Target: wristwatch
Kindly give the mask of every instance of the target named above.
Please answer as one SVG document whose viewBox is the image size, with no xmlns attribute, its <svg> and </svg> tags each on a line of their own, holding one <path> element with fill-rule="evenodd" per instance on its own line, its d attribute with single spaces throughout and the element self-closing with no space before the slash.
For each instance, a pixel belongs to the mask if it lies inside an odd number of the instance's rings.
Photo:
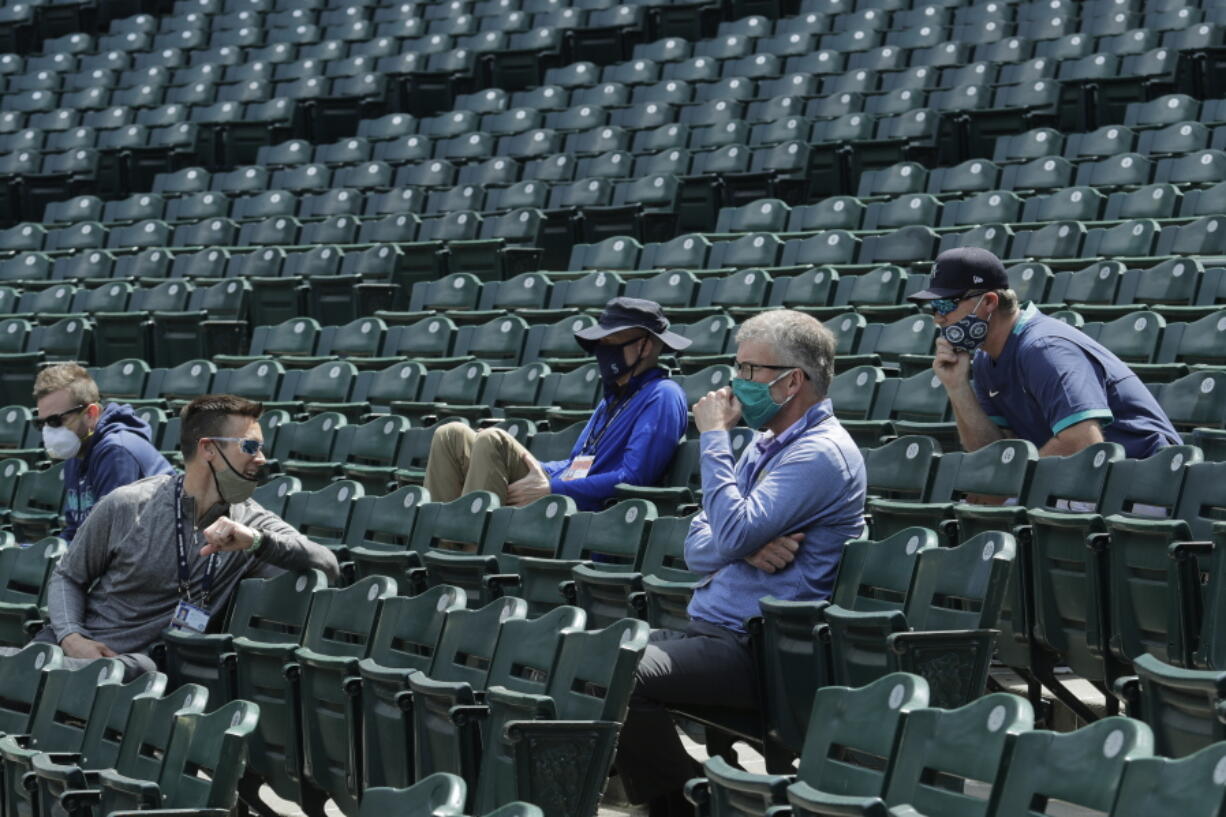
<svg viewBox="0 0 1226 817">
<path fill-rule="evenodd" d="M 257 529 L 253 529 L 253 535 L 252 544 L 245 551 L 249 553 L 256 551 L 261 545 L 264 539 L 263 533 Z"/>
</svg>

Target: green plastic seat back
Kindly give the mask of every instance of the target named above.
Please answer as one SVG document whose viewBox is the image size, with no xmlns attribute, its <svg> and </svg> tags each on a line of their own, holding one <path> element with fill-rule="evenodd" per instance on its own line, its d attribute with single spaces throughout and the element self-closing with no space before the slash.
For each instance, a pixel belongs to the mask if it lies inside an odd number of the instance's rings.
<svg viewBox="0 0 1226 817">
<path fill-rule="evenodd" d="M 425 376 L 424 366 L 415 359 L 398 363 L 375 373 L 369 384 L 365 399 L 375 406 L 386 407 L 395 401 L 412 401 L 417 399 L 421 383 Z"/>
<path fill-rule="evenodd" d="M 447 616 L 466 607 L 466 598 L 462 589 L 444 585 L 437 585 L 416 596 L 387 598 L 383 600 L 381 613 L 369 644 L 367 661 L 372 665 L 425 671 L 430 669 Z"/>
<path fill-rule="evenodd" d="M 1004 532 L 987 532 L 976 536 L 953 548 L 937 548 L 924 551 L 919 557 L 914 578 L 904 609 L 908 626 L 916 630 L 978 629 L 994 627 L 1004 598 L 1009 576 L 1016 553 L 1016 543 L 1012 535 Z"/>
<path fill-rule="evenodd" d="M 498 497 L 489 491 L 474 491 L 448 503 L 430 503 L 419 506 L 417 522 L 414 526 L 410 548 L 421 553 L 432 547 L 437 547 L 440 540 L 474 545 L 481 545 L 489 522 L 490 512 L 501 506 Z"/>
<path fill-rule="evenodd" d="M 476 688 L 485 688 L 489 662 L 493 658 L 502 623 L 514 618 L 525 618 L 528 606 L 524 600 L 504 596 L 477 610 L 455 610 L 448 613 L 428 674 L 430 678 L 439 681 L 465 682 Z"/>
<path fill-rule="evenodd" d="M 294 391 L 294 399 L 306 401 L 343 402 L 348 398 L 354 381 L 357 376 L 357 369 L 353 364 L 346 361 L 337 361 L 322 364 L 304 372 Z"/>
<path fill-rule="evenodd" d="M 20 477 L 29 470 L 29 465 L 24 460 L 15 458 L 0 460 L 0 507 L 7 508 L 11 507 Z"/>
<path fill-rule="evenodd" d="M 859 688 L 832 686 L 823 687 L 816 692 L 798 770 L 797 779 L 821 791 L 838 795 L 878 796 L 884 785 L 884 762 L 893 752 L 903 714 L 928 705 L 928 684 L 921 677 L 905 673 L 892 673 Z"/>
<path fill-rule="evenodd" d="M 689 269 L 667 269 L 642 281 L 635 296 L 658 302 L 664 308 L 682 308 L 692 306 L 699 289 L 699 280 Z M 657 265 L 661 251 L 657 251 Z"/>
<path fill-rule="evenodd" d="M 92 375 L 104 399 L 135 399 L 143 396 L 145 384 L 150 372 L 149 366 L 145 361 L 136 359 L 124 359 L 101 368 L 92 370 Z"/>
<path fill-rule="evenodd" d="M 29 511 L 45 514 L 59 514 L 64 494 L 63 470 L 64 464 L 60 462 L 40 471 L 29 471 L 19 476 L 13 508 L 15 512 Z"/>
<path fill-rule="evenodd" d="M 1226 498 L 1223 494 L 1226 487 L 1222 480 L 1226 477 L 1226 462 L 1199 462 L 1188 466 L 1182 489 L 1173 516 L 1187 523 L 1195 540 L 1205 540 L 1212 535 L 1216 522 L 1226 519 L 1221 509 L 1226 506 Z"/>
<path fill-rule="evenodd" d="M 568 460 L 586 424 L 585 422 L 576 422 L 557 431 L 539 432 L 534 436 L 528 446 L 530 453 L 540 461 Z"/>
<path fill-rule="evenodd" d="M 193 397 L 208 393 L 214 376 L 218 369 L 212 361 L 188 361 L 166 371 L 162 376 L 161 396 L 172 397 Z"/>
<path fill-rule="evenodd" d="M 1185 758 L 1175 760 L 1164 757 L 1135 758 L 1126 765 L 1111 812 L 1114 817 L 1137 817 L 1160 813 L 1178 814 L 1182 817 L 1210 817 L 1221 814 L 1226 802 L 1223 786 L 1226 781 L 1226 744 L 1219 743 Z"/>
<path fill-rule="evenodd" d="M 7 449 L 20 448 L 23 440 L 30 430 L 29 420 L 35 415 L 30 407 L 13 405 L 0 409 L 0 415 L 3 419 L 3 423 L 0 423 L 0 450 Z"/>
<path fill-rule="evenodd" d="M 515 276 L 501 283 L 498 287 L 493 305 L 497 308 L 512 310 L 518 308 L 544 308 L 552 288 L 549 278 L 541 272 L 526 272 Z M 528 182 L 524 184 L 535 185 L 539 183 Z"/>
<path fill-rule="evenodd" d="M 610 300 L 624 292 L 625 283 L 621 276 L 613 272 L 600 270 L 590 273 L 569 283 L 563 294 L 561 306 L 585 309 L 595 309 L 602 308 Z"/>
<path fill-rule="evenodd" d="M 322 588 L 314 594 L 302 642 L 303 646 L 317 653 L 335 656 L 364 657 L 380 607 L 381 601 L 396 594 L 395 580 L 381 576 L 370 576 L 344 588 Z"/>
<path fill-rule="evenodd" d="M 897 438 L 882 446 L 863 451 L 868 483 L 868 490 L 871 495 L 892 498 L 906 498 L 922 502 L 929 499 L 934 477 L 942 456 L 935 440 L 931 437 L 910 435 Z"/>
<path fill-rule="evenodd" d="M 1218 371 L 1195 372 L 1163 385 L 1158 395 L 1158 402 L 1177 429 L 1187 429 L 1197 426 L 1223 428 L 1226 412 L 1226 373 Z"/>
<path fill-rule="evenodd" d="M 674 379 L 682 388 L 685 393 L 686 405 L 692 406 L 710 391 L 718 390 L 729 384 L 734 376 L 733 367 L 726 365 L 716 365 L 707 367 L 692 374 Z"/>
<path fill-rule="evenodd" d="M 46 675 L 44 671 L 50 671 L 61 666 L 63 655 L 61 650 L 53 645 L 38 643 L 26 646 L 16 653 L 8 656 L 0 656 L 0 680 L 6 693 L 0 700 L 0 729 L 9 734 L 28 734 L 30 720 L 40 696 Z"/>
<path fill-rule="evenodd" d="M 580 608 L 564 605 L 533 619 L 510 619 L 503 622 L 488 674 L 487 684 L 500 686 L 513 691 L 530 694 L 545 694 L 562 641 L 566 634 L 584 630 L 587 615 Z"/>
<path fill-rule="evenodd" d="M 1152 655 L 1146 654 L 1136 657 L 1133 667 L 1139 680 L 1139 711 L 1130 713 L 1146 723 L 1153 730 L 1155 752 L 1166 757 L 1185 757 L 1223 740 L 1226 736 L 1226 727 L 1215 713 L 1221 710 L 1226 692 L 1226 673 L 1216 669 L 1186 669 L 1173 666 Z"/>
<path fill-rule="evenodd" d="M 1037 448 L 1029 441 L 1017 439 L 1002 439 L 967 454 L 962 458 L 953 487 L 956 492 L 963 493 L 984 494 L 1006 497 L 1019 497 L 1023 496 L 1032 471 L 1039 458 Z"/>
<path fill-rule="evenodd" d="M 1129 459 L 1113 464 L 1108 475 L 1101 511 L 1105 514 L 1131 512 L 1136 503 L 1172 510 L 1176 507 L 1180 490 L 1184 481 L 1184 472 L 1187 466 L 1203 460 L 1203 453 L 1194 446 L 1181 445 L 1165 447 L 1144 460 Z"/>
<path fill-rule="evenodd" d="M 435 281 L 425 284 L 424 298 L 421 307 L 443 313 L 449 309 L 471 309 L 476 307 L 482 290 L 483 285 L 479 278 L 469 273 L 453 273 Z"/>
<path fill-rule="evenodd" d="M 694 581 L 698 576 L 687 568 L 684 558 L 684 545 L 695 514 L 683 517 L 677 516 L 659 517 L 653 521 L 644 547 L 640 567 L 643 575 L 651 575 L 667 581 Z"/>
<path fill-rule="evenodd" d="M 291 475 L 282 474 L 272 478 L 258 486 L 253 493 L 252 499 L 262 507 L 279 516 L 284 516 L 285 509 L 289 496 L 302 490 L 301 481 Z"/>
<path fill-rule="evenodd" d="M 162 765 L 162 759 L 170 743 L 172 730 L 177 713 L 202 713 L 208 705 L 209 695 L 205 688 L 195 684 L 186 684 L 162 698 L 143 698 L 133 702 L 118 755 L 114 765 L 116 771 L 128 777 L 143 780 L 156 781 Z"/>
<path fill-rule="evenodd" d="M 858 366 L 834 376 L 830 384 L 827 395 L 831 399 L 836 417 L 843 419 L 868 419 L 880 385 L 885 379 L 885 372 L 878 367 L 868 366 Z"/>
<path fill-rule="evenodd" d="M 1071 304 L 1114 304 L 1125 269 L 1122 263 L 1117 261 L 1105 261 L 1068 274 L 1067 287 L 1064 296 L 1065 302 Z"/>
<path fill-rule="evenodd" d="M 546 359 L 557 358 L 576 358 L 589 356 L 575 341 L 574 332 L 595 324 L 595 318 L 587 314 L 565 318 L 545 326 L 540 334 L 539 356 Z"/>
<path fill-rule="evenodd" d="M 1090 503 L 1098 503 L 1102 498 L 1106 485 L 1107 477 L 1115 463 L 1125 458 L 1123 447 L 1116 443 L 1103 442 L 1094 444 L 1073 455 L 1042 457 L 1035 465 L 1031 479 L 1023 500 L 1024 507 L 1054 508 L 1059 500 Z"/>
<path fill-rule="evenodd" d="M 0 547 L 0 601 L 9 604 L 39 605 L 43 603 L 49 578 L 59 558 L 68 549 L 65 541 L 58 537 L 48 537 L 24 547 Z M 3 473 L 4 463 L 0 463 L 0 473 Z"/>
<path fill-rule="evenodd" d="M 198 713 L 180 714 L 176 716 L 170 745 L 167 749 L 157 781 L 164 803 L 179 808 L 232 808 L 237 799 L 237 787 L 247 765 L 246 742 L 255 730 L 261 713 L 257 704 L 237 699 L 208 714 Z"/>
<path fill-rule="evenodd" d="M 872 350 L 886 360 L 895 360 L 901 354 L 928 354 L 932 350 L 936 336 L 936 327 L 930 315 L 919 315 L 904 318 L 885 325 L 882 329 Z"/>
<path fill-rule="evenodd" d="M 563 636 L 561 647 L 548 684 L 547 693 L 554 702 L 557 718 L 564 720 L 624 720 L 634 682 L 635 669 L 646 646 L 649 630 L 645 622 L 632 619 L 624 619 L 601 630 L 589 631 L 571 631 Z"/>
<path fill-rule="evenodd" d="M 574 500 L 563 495 L 549 495 L 524 506 L 499 508 L 493 512 L 494 517 L 491 521 L 492 541 L 489 548 L 484 548 L 487 552 L 496 553 L 522 554 L 551 557 L 557 553 L 567 522 L 577 512 Z"/>
<path fill-rule="evenodd" d="M 378 356 L 389 329 L 382 319 L 364 316 L 339 327 L 331 340 L 330 353 L 342 357 L 360 358 Z"/>
<path fill-rule="evenodd" d="M 29 321 L 19 318 L 10 318 L 0 322 L 0 352 L 7 353 L 19 353 L 25 351 L 26 344 L 33 331 L 33 326 Z"/>
<path fill-rule="evenodd" d="M 1104 813 L 1111 808 L 1125 765 L 1132 758 L 1152 756 L 1153 735 L 1145 724 L 1129 718 L 1107 717 L 1076 731 L 1062 734 L 1041 730 L 1025 732 L 1016 737 L 1008 764 L 995 779 L 989 811 L 995 817 L 1031 817 L 1038 810 L 1042 813 L 1053 800 Z"/>
<path fill-rule="evenodd" d="M 656 507 L 650 501 L 630 498 L 599 512 L 580 512 L 571 516 L 564 535 L 559 553 L 561 559 L 588 559 L 599 557 L 603 569 L 618 569 L 613 566 L 618 564 L 622 569 L 631 570 L 638 564 L 644 540 L 650 525 L 659 516 Z"/>
<path fill-rule="evenodd" d="M 281 460 L 298 460 L 312 462 L 326 462 L 331 460 L 339 430 L 349 424 L 347 418 L 338 412 L 322 412 L 303 422 L 293 422 L 278 428 L 275 456 Z"/>
<path fill-rule="evenodd" d="M 434 315 L 403 327 L 399 332 L 395 348 L 389 351 L 414 358 L 425 359 L 448 356 L 451 352 L 457 331 L 455 324 L 444 315 Z"/>
<path fill-rule="evenodd" d="M 890 410 L 890 417 L 899 420 L 917 422 L 942 422 L 948 420 L 952 414 L 947 392 L 933 373 L 926 371 L 902 379 L 899 383 Z"/>
<path fill-rule="evenodd" d="M 861 339 L 867 324 L 867 319 L 859 313 L 844 313 L 825 321 L 824 325 L 834 334 L 836 342 L 836 355 L 848 355 L 858 351 Z"/>
<path fill-rule="evenodd" d="M 281 364 L 275 361 L 256 361 L 229 372 L 225 382 L 226 391 L 252 400 L 271 401 L 277 396 L 285 371 Z"/>
<path fill-rule="evenodd" d="M 32 715 L 28 732 L 30 736 L 30 748 L 38 747 L 45 751 L 79 752 L 99 690 L 111 686 L 117 687 L 122 684 L 124 670 L 122 663 L 115 659 L 102 658 L 77 669 L 58 668 L 50 670 L 45 674 L 42 691 Z"/>
<path fill-rule="evenodd" d="M 294 318 L 272 327 L 268 327 L 261 346 L 252 349 L 253 354 L 265 354 L 273 356 L 286 355 L 309 355 L 313 353 L 320 333 L 319 322 L 312 318 L 301 317 Z"/>
<path fill-rule="evenodd" d="M 764 305 L 773 282 L 772 278 L 765 270 L 756 269 L 746 269 L 719 279 L 715 286 L 711 302 L 725 306 L 741 306 L 752 307 Z"/>
<path fill-rule="evenodd" d="M 227 624 L 227 632 L 233 636 L 264 643 L 295 644 L 301 643 L 305 626 L 315 593 L 328 587 L 326 577 L 318 570 L 289 572 L 270 579 L 246 579 L 240 582 Z"/>
<path fill-rule="evenodd" d="M 534 361 L 504 374 L 499 382 L 496 395 L 491 395 L 489 401 L 492 406 L 529 405 L 536 405 L 543 382 L 552 373 L 548 365 L 540 361 Z"/>
<path fill-rule="evenodd" d="M 435 402 L 456 405 L 475 405 L 490 375 L 490 365 L 482 360 L 463 364 L 445 372 L 439 382 L 433 398 Z"/>
<path fill-rule="evenodd" d="M 453 774 L 438 772 L 419 781 L 407 788 L 374 787 L 364 790 L 358 817 L 384 817 L 389 814 L 429 815 L 429 817 L 447 817 L 463 813 L 467 790 L 467 786 L 463 778 Z"/>
<path fill-rule="evenodd" d="M 364 496 L 364 489 L 361 484 L 353 480 L 341 479 L 332 482 L 318 491 L 302 491 L 290 497 L 285 519 L 301 533 L 319 544 L 338 546 L 344 544 L 346 529 L 356 500 Z"/>
<path fill-rule="evenodd" d="M 589 410 L 597 403 L 601 396 L 602 386 L 598 366 L 594 363 L 589 363 L 559 375 L 550 402 L 559 408 Z"/>
<path fill-rule="evenodd" d="M 1158 314 L 1148 310 L 1141 310 L 1102 325 L 1096 340 L 1126 362 L 1146 363 L 1153 362 L 1166 325 L 1165 320 Z"/>
<path fill-rule="evenodd" d="M 1034 721 L 1033 711 L 1025 699 L 1007 693 L 992 693 L 957 709 L 922 708 L 908 714 L 904 721 L 898 746 L 894 753 L 884 797 L 885 803 L 906 804 L 925 814 L 940 814 L 949 817 L 986 817 L 988 802 L 955 786 L 970 781 L 993 781 L 1009 749 L 1011 737 L 1032 730 Z"/>
<path fill-rule="evenodd" d="M 524 341 L 528 331 L 528 324 L 524 319 L 515 315 L 505 315 L 473 328 L 468 338 L 466 353 L 493 365 L 508 366 L 518 365 Z"/>
<path fill-rule="evenodd" d="M 852 540 L 845 544 L 830 602 L 846 609 L 863 612 L 902 610 L 921 554 L 938 546 L 938 536 L 930 529 L 910 526 L 880 541 Z"/>
<path fill-rule="evenodd" d="M 1220 310 L 1212 314 L 1187 324 L 1180 339 L 1177 352 L 1177 359 L 1189 364 L 1207 364 L 1220 359 L 1220 351 L 1226 341 L 1226 310 Z M 1163 409 L 1181 411 L 1176 404 Z M 1219 384 L 1215 382 L 1211 389 L 1215 391 Z"/>
<path fill-rule="evenodd" d="M 345 461 L 350 464 L 389 467 L 395 463 L 401 437 L 411 424 L 408 418 L 397 416 L 387 416 L 372 420 L 353 429 Z"/>
<path fill-rule="evenodd" d="M 698 356 L 719 354 L 724 351 L 735 328 L 735 323 L 732 318 L 725 314 L 717 314 L 692 324 L 685 324 L 674 327 L 675 331 L 691 341 L 691 345 L 680 354 L 684 356 Z"/>
<path fill-rule="evenodd" d="M 898 266 L 885 265 L 862 275 L 854 276 L 851 283 L 847 303 L 854 305 L 892 305 L 900 303 L 909 276 Z"/>
<path fill-rule="evenodd" d="M 373 550 L 400 551 L 407 550 L 419 506 L 428 501 L 429 495 L 422 486 L 406 486 L 383 496 L 362 496 L 356 501 L 351 519 L 345 535 L 345 542 L 351 548 L 365 548 Z"/>
<path fill-rule="evenodd" d="M 80 742 L 80 751 L 83 767 L 92 769 L 113 767 L 118 757 L 131 711 L 138 700 L 157 700 L 161 698 L 167 684 L 167 677 L 161 673 L 154 672 L 145 674 L 125 684 L 106 684 L 100 687 Z"/>
</svg>

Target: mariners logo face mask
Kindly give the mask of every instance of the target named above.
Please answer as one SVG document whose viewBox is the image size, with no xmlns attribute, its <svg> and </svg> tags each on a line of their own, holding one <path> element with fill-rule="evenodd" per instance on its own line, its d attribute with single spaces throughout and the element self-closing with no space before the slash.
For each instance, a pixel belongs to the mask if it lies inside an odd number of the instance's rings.
<svg viewBox="0 0 1226 817">
<path fill-rule="evenodd" d="M 943 336 L 953 347 L 972 353 L 981 346 L 985 339 L 989 326 L 989 319 L 979 318 L 975 313 L 983 299 L 981 295 L 979 300 L 968 314 L 955 323 L 945 327 L 941 331 Z"/>
</svg>

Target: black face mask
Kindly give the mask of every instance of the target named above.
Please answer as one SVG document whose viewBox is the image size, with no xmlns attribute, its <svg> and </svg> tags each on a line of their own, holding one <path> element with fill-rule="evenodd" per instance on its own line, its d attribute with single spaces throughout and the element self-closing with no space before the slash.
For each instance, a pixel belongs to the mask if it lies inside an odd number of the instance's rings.
<svg viewBox="0 0 1226 817">
<path fill-rule="evenodd" d="M 250 498 L 261 480 L 258 476 L 254 478 L 248 477 L 234 469 L 220 448 L 216 447 L 217 453 L 221 456 L 227 467 L 219 474 L 212 464 L 208 463 L 217 490 L 222 502 L 231 505 L 243 503 Z"/>
<path fill-rule="evenodd" d="M 645 340 L 640 337 L 615 345 L 597 345 L 594 350 L 594 354 L 602 380 L 606 389 L 618 388 L 617 380 L 629 372 L 634 370 L 643 359 L 642 349 L 632 364 L 626 364 L 623 349 L 627 346 Z"/>
</svg>

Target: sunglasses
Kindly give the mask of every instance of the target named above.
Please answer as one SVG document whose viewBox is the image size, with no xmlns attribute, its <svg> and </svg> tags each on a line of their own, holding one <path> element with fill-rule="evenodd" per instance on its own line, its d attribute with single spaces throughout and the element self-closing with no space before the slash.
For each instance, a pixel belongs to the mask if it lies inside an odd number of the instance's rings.
<svg viewBox="0 0 1226 817">
<path fill-rule="evenodd" d="M 939 315 L 944 316 L 949 314 L 956 310 L 961 302 L 975 296 L 972 292 L 956 298 L 943 298 L 933 299 L 928 301 L 926 307 L 930 312 Z"/>
<path fill-rule="evenodd" d="M 264 442 L 259 440 L 250 438 L 218 437 L 207 438 L 213 441 L 228 442 L 234 442 L 239 444 L 239 448 L 241 452 L 249 456 L 254 456 L 264 449 Z"/>
<path fill-rule="evenodd" d="M 36 430 L 41 431 L 46 426 L 53 428 L 59 428 L 67 417 L 75 413 L 77 413 L 87 408 L 89 404 L 82 404 L 77 406 L 56 414 L 41 418 L 33 418 L 31 421 Z"/>
</svg>

